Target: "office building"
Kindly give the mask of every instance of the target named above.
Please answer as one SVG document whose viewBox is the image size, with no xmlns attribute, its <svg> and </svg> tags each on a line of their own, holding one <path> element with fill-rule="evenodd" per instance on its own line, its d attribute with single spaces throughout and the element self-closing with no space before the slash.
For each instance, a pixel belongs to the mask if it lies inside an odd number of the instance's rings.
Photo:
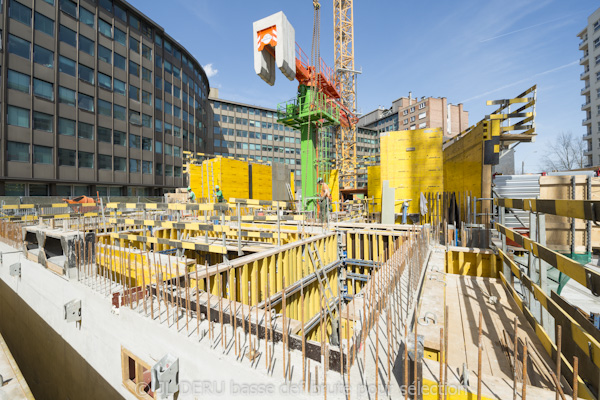
<svg viewBox="0 0 600 400">
<path fill-rule="evenodd" d="M 212 151 L 212 140 L 207 129 L 207 102 L 209 82 L 199 62 L 158 25 L 124 1 L 100 0 L 7 0 L 2 3 L 2 42 L 4 51 L 0 53 L 2 88 L 0 99 L 3 109 L 0 142 L 5 155 L 0 166 L 0 196 L 52 195 L 65 196 L 86 194 L 117 195 L 157 195 L 185 184 L 182 174 L 182 150 Z"/>
<path fill-rule="evenodd" d="M 586 166 L 600 165 L 600 8 L 599 8 L 587 18 L 587 26 L 579 32 L 577 36 L 581 39 L 579 45 L 579 49 L 583 52 L 580 62 L 584 69 L 579 78 L 584 82 L 584 88 L 580 91 L 584 99 L 581 109 L 585 114 L 582 123 L 585 129 L 583 137 L 587 142 L 587 147 L 584 155 L 586 158 Z"/>
</svg>

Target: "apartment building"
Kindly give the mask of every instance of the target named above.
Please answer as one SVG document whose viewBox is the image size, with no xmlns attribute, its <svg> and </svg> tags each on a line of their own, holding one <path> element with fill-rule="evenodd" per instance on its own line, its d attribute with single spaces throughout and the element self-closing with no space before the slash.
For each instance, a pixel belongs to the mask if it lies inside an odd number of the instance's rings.
<svg viewBox="0 0 600 400">
<path fill-rule="evenodd" d="M 468 127 L 468 112 L 464 110 L 462 104 L 454 105 L 449 103 L 445 97 L 439 98 L 429 97 L 413 98 L 409 91 L 409 96 L 400 98 L 392 102 L 392 106 L 389 109 L 379 108 L 364 115 L 359 119 L 358 126 L 374 129 L 380 133 L 390 131 L 441 127 L 444 131 L 444 136 L 449 138 L 456 135 Z"/>
<path fill-rule="evenodd" d="M 588 17 L 587 26 L 580 31 L 577 36 L 581 39 L 579 45 L 579 49 L 583 52 L 580 62 L 584 69 L 579 78 L 584 82 L 584 88 L 580 91 L 584 99 L 581 109 L 585 114 L 582 124 L 586 130 L 583 137 L 587 143 L 587 147 L 584 155 L 587 159 L 586 166 L 600 165 L 600 7 Z"/>
<path fill-rule="evenodd" d="M 156 195 L 183 185 L 182 168 L 182 150 L 212 151 L 212 132 L 207 131 L 207 103 L 209 83 L 200 63 L 157 24 L 123 0 L 7 0 L 0 3 L 2 44 L 0 55 L 2 88 L 0 95 L 2 114 L 0 141 L 4 156 L 0 168 L 0 195 L 15 196 L 51 195 L 66 196 L 87 194 L 116 195 Z"/>
</svg>

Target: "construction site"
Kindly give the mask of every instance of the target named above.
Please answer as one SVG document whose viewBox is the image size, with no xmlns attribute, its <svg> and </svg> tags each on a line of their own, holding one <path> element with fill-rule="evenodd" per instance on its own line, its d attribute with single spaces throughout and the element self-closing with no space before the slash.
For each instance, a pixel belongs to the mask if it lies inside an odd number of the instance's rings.
<svg viewBox="0 0 600 400">
<path fill-rule="evenodd" d="M 600 399 L 600 267 L 600 179 L 591 171 L 521 175 L 498 174 L 502 154 L 517 145 L 529 147 L 536 137 L 537 87 L 523 88 L 510 98 L 487 100 L 489 115 L 449 139 L 441 128 L 398 130 L 380 133 L 379 161 L 357 157 L 356 75 L 352 0 L 334 0 L 334 67 L 326 66 L 315 39 L 308 57 L 296 42 L 294 28 L 282 11 L 253 22 L 254 72 L 270 86 L 278 74 L 298 83 L 297 97 L 277 106 L 277 121 L 301 133 L 301 188 L 286 164 L 183 151 L 184 187 L 157 199 L 96 196 L 64 199 L 57 197 L 1 198 L 0 217 L 0 399 L 198 399 L 248 396 L 281 398 L 454 400 L 473 399 Z M 314 0 L 314 37 L 320 36 L 320 4 Z M 357 174 L 362 168 L 368 176 L 366 188 L 357 187 Z"/>
</svg>

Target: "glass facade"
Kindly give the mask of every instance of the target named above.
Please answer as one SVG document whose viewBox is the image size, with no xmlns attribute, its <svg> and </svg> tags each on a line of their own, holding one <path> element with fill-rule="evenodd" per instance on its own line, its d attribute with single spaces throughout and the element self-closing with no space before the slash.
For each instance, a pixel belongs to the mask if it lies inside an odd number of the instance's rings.
<svg viewBox="0 0 600 400">
<path fill-rule="evenodd" d="M 212 129 L 208 129 L 210 108 L 208 100 L 209 82 L 201 66 L 188 51 L 171 39 L 161 27 L 139 14 L 124 1 L 100 0 L 94 2 L 71 0 L 46 1 L 33 9 L 17 1 L 0 2 L 2 10 L 12 22 L 5 29 L 7 47 L 5 52 L 0 52 L 0 62 L 11 67 L 3 77 L 1 101 L 5 101 L 7 111 L 5 124 L 0 125 L 9 132 L 0 132 L 0 143 L 6 155 L 7 165 L 0 172 L 0 195 L 7 192 L 2 178 L 21 178 L 25 184 L 24 194 L 44 191 L 34 185 L 46 185 L 48 194 L 84 192 L 95 193 L 92 188 L 102 184 L 107 193 L 127 193 L 127 186 L 154 188 L 148 193 L 160 195 L 164 189 L 183 186 L 182 157 L 184 151 L 213 153 Z M 53 168 L 38 168 L 36 164 L 52 164 Z M 49 135 L 38 139 L 34 140 L 34 135 Z M 163 132 L 162 126 L 169 126 L 169 132 Z M 161 151 L 168 146 L 171 154 Z M 22 25 L 29 27 L 24 35 Z M 58 134 L 58 141 L 49 136 Z M 164 90 L 163 83 L 171 89 Z M 113 191 L 114 186 L 123 190 Z"/>
</svg>

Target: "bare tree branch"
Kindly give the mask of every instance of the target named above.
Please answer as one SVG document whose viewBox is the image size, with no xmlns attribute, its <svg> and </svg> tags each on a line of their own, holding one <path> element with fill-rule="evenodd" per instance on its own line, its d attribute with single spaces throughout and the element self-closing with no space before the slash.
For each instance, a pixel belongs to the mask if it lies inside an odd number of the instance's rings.
<svg viewBox="0 0 600 400">
<path fill-rule="evenodd" d="M 565 171 L 580 168 L 584 168 L 586 164 L 584 153 L 587 149 L 587 145 L 582 137 L 574 136 L 570 131 L 560 133 L 555 141 L 548 145 L 545 156 L 542 160 L 542 164 L 547 171 Z"/>
</svg>

